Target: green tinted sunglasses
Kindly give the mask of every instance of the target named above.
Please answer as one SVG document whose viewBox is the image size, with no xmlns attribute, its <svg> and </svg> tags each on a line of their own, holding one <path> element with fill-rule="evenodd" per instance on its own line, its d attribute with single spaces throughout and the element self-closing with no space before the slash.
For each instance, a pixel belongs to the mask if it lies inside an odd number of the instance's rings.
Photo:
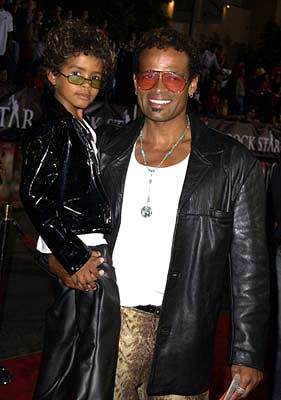
<svg viewBox="0 0 281 400">
<path fill-rule="evenodd" d="M 59 75 L 60 74 L 66 78 L 67 78 L 68 82 L 72 84 L 78 85 L 82 85 L 85 81 L 89 81 L 90 84 L 92 88 L 98 89 L 102 89 L 105 85 L 105 83 L 100 77 L 96 76 L 95 76 L 91 79 L 86 78 L 80 75 L 73 74 L 67 75 L 66 75 L 59 71 Z"/>
</svg>

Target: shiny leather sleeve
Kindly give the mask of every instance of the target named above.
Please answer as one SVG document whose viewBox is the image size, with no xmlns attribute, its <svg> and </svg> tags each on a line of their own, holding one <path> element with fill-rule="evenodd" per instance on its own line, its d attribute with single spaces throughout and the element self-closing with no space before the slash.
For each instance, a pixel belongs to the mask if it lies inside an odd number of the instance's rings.
<svg viewBox="0 0 281 400">
<path fill-rule="evenodd" d="M 235 187 L 240 188 L 234 195 L 234 215 L 233 236 L 231 250 L 231 278 L 232 310 L 232 338 L 230 360 L 231 364 L 243 365 L 262 370 L 264 365 L 268 325 L 269 307 L 269 269 L 267 255 L 265 227 L 265 195 L 264 180 L 258 161 L 254 161 L 248 171 L 239 182 L 239 177 Z"/>
<path fill-rule="evenodd" d="M 60 171 L 69 147 L 69 142 L 67 132 L 67 127 L 65 122 L 57 122 L 58 126 L 47 124 L 43 126 L 39 133 L 35 132 L 29 137 L 23 147 L 23 160 L 22 175 L 20 191 L 21 199 L 27 213 L 38 232 L 56 257 L 70 274 L 73 274 L 83 266 L 90 256 L 90 252 L 85 244 L 65 225 L 61 215 L 60 196 Z"/>
</svg>

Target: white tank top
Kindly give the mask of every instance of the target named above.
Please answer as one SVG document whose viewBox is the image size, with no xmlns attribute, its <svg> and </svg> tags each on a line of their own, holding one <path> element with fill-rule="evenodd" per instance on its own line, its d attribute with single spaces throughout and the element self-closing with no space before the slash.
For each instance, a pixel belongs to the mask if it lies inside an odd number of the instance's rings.
<svg viewBox="0 0 281 400">
<path fill-rule="evenodd" d="M 125 185 L 120 228 L 113 254 L 113 262 L 116 269 L 117 279 L 122 306 L 132 306 L 152 304 L 161 305 L 165 288 L 170 259 L 174 231 L 179 200 L 188 164 L 189 154 L 184 160 L 173 166 L 157 169 L 153 174 L 151 189 L 151 200 L 152 216 L 144 218 L 141 214 L 141 209 L 146 204 L 148 193 L 148 184 L 150 175 L 146 167 L 137 162 L 134 148 L 129 165 Z"/>
</svg>

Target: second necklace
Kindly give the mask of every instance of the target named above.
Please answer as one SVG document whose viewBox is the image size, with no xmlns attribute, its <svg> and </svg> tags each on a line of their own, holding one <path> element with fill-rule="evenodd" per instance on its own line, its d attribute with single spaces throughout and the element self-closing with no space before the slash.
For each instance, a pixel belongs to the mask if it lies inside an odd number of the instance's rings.
<svg viewBox="0 0 281 400">
<path fill-rule="evenodd" d="M 183 132 L 179 137 L 177 141 L 173 145 L 166 153 L 160 162 L 156 167 L 150 167 L 147 165 L 147 161 L 145 152 L 143 148 L 143 132 L 141 129 L 139 138 L 140 142 L 140 149 L 144 164 L 146 166 L 147 170 L 149 173 L 148 190 L 148 194 L 147 198 L 146 203 L 141 209 L 141 215 L 146 218 L 146 217 L 150 217 L 152 215 L 151 198 L 151 187 L 153 178 L 153 174 L 160 168 L 167 158 L 172 154 L 174 150 L 180 142 L 184 139 L 186 132 L 190 125 L 189 120 L 188 118 L 188 122 Z"/>
</svg>

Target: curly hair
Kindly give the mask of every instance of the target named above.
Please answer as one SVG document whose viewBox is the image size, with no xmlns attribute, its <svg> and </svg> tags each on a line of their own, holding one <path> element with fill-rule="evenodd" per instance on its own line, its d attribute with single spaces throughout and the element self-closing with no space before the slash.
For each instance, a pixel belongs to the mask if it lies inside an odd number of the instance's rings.
<svg viewBox="0 0 281 400">
<path fill-rule="evenodd" d="M 137 45 L 134 58 L 134 73 L 138 73 L 140 54 L 146 49 L 150 49 L 154 48 L 161 49 L 165 49 L 172 48 L 180 52 L 185 52 L 188 58 L 189 64 L 189 80 L 191 80 L 200 74 L 200 65 L 199 52 L 197 47 L 194 42 L 190 40 L 176 30 L 170 28 L 164 27 L 162 28 L 157 28 L 149 31 L 143 34 Z"/>
<path fill-rule="evenodd" d="M 69 20 L 63 22 L 59 25 L 52 28 L 47 34 L 45 48 L 42 59 L 42 63 L 45 68 L 55 73 L 58 72 L 67 59 L 71 57 L 76 56 L 82 53 L 86 55 L 91 55 L 101 60 L 103 64 L 103 78 L 105 81 L 111 71 L 113 62 L 114 55 L 110 48 L 108 41 L 104 34 L 96 30 L 94 26 L 90 25 L 79 19 Z"/>
</svg>

